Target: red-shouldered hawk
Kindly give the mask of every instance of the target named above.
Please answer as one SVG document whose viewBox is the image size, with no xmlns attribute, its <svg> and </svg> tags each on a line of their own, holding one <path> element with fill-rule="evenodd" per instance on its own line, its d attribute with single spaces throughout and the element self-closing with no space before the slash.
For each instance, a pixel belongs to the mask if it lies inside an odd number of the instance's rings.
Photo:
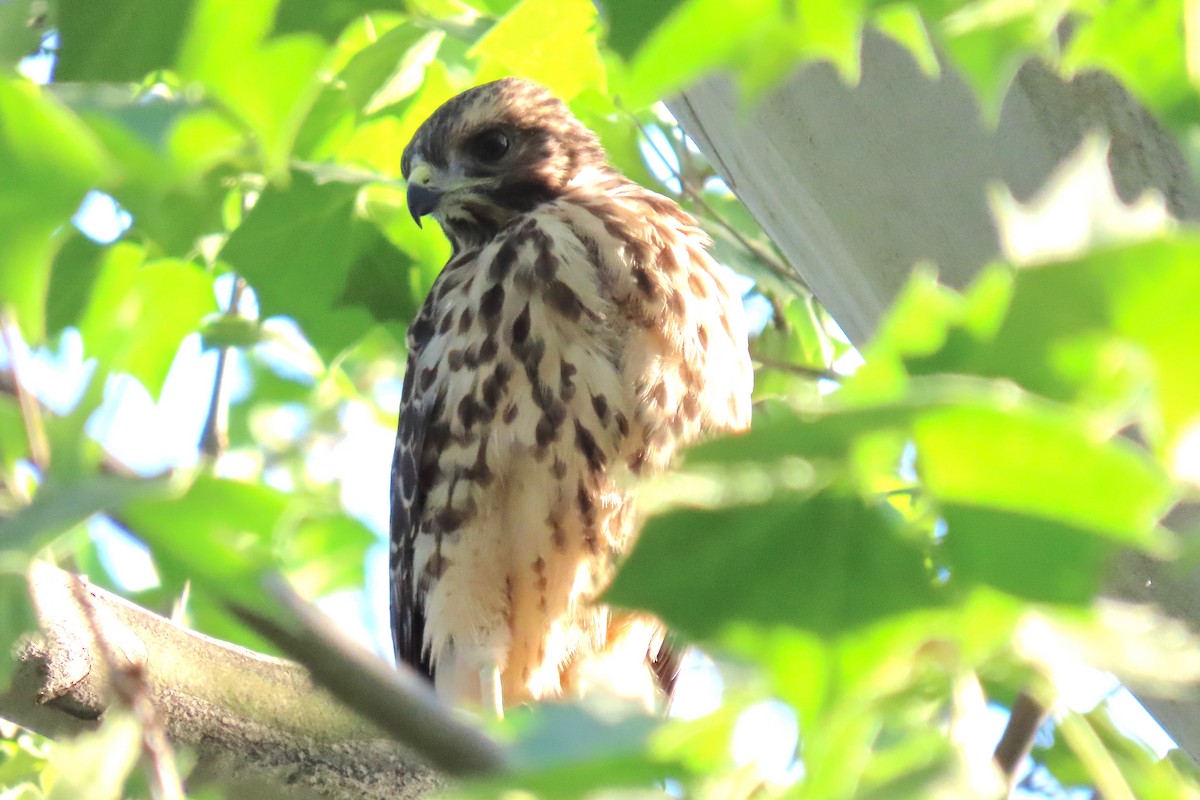
<svg viewBox="0 0 1200 800">
<path fill-rule="evenodd" d="M 677 447 L 707 431 L 740 430 L 749 426 L 752 376 L 741 300 L 707 250 L 708 238 L 677 204 L 626 179 L 609 165 L 597 138 L 545 89 L 526 80 L 504 79 L 468 90 L 445 103 L 421 126 L 402 156 L 409 208 L 415 220 L 429 214 L 441 223 L 454 251 L 408 331 L 408 357 L 393 466 L 390 564 L 393 632 L 397 658 L 430 676 L 443 698 L 496 710 L 517 702 L 579 694 L 596 685 L 628 697 L 653 698 L 655 682 L 669 691 L 677 664 L 657 620 L 594 603 L 634 536 L 633 479 L 666 468 Z"/>
</svg>

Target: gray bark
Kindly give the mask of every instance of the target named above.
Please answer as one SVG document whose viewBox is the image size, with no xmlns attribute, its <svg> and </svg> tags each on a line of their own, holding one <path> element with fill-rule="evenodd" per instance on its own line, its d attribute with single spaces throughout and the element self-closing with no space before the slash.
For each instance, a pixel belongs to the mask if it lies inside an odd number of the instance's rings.
<svg viewBox="0 0 1200 800">
<path fill-rule="evenodd" d="M 900 46 L 880 36 L 866 37 L 861 85 L 847 88 L 827 65 L 811 66 L 794 77 L 747 116 L 730 81 L 719 77 L 704 81 L 667 105 L 854 343 L 864 344 L 917 261 L 933 261 L 945 283 L 962 288 L 988 262 L 1001 256 L 998 232 L 987 206 L 989 186 L 1003 182 L 1018 200 L 1028 198 L 1089 132 L 1099 131 L 1111 141 L 1109 165 L 1119 197 L 1129 202 L 1148 188 L 1161 192 L 1171 213 L 1181 220 L 1200 219 L 1200 194 L 1176 143 L 1112 77 L 1094 72 L 1064 82 L 1038 63 L 1027 64 L 1016 77 L 994 130 L 984 123 L 969 89 L 951 70 L 930 79 Z M 1118 563 L 1112 590 L 1125 599 L 1153 603 L 1195 627 L 1200 619 L 1200 581 L 1172 574 L 1163 563 L 1130 555 Z M 1200 693 L 1166 699 L 1138 690 L 1139 699 L 1192 758 L 1200 761 Z"/>
</svg>

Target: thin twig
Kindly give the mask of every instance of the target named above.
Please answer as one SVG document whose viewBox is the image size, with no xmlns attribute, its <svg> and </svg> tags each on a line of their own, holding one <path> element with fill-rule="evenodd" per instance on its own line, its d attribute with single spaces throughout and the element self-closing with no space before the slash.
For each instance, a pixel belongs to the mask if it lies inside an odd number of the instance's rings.
<svg viewBox="0 0 1200 800">
<path fill-rule="evenodd" d="M 827 380 L 839 383 L 843 381 L 845 376 L 831 370 L 781 361 L 769 357 L 753 354 L 751 359 L 762 367 L 814 379 Z"/>
<path fill-rule="evenodd" d="M 23 378 L 24 367 L 17 345 L 18 335 L 15 330 L 15 323 L 9 310 L 0 310 L 0 333 L 9 356 L 13 388 L 21 414 L 31 460 L 33 464 L 43 471 L 49 466 L 50 456 L 49 448 L 38 401 L 28 390 Z"/>
<path fill-rule="evenodd" d="M 201 435 L 200 450 L 204 456 L 214 459 L 220 456 L 228 445 L 228 403 L 225 395 L 227 387 L 226 369 L 229 347 L 222 346 L 219 351 L 208 411 Z M 246 282 L 239 276 L 235 276 L 225 316 L 238 317 L 238 307 Z"/>
<path fill-rule="evenodd" d="M 99 621 L 84 579 L 77 577 L 72 582 L 72 590 L 78 606 L 83 610 L 95 641 L 107 666 L 110 684 L 119 701 L 131 710 L 141 729 L 142 748 L 148 760 L 147 778 L 154 800 L 184 800 L 184 795 L 173 751 L 161 720 L 153 703 L 147 681 L 146 664 L 128 658 L 120 662 Z"/>
<path fill-rule="evenodd" d="M 705 214 L 720 226 L 742 247 L 753 257 L 762 263 L 776 276 L 811 294 L 811 290 L 795 270 L 762 247 L 749 239 L 722 215 L 710 206 L 702 194 L 689 184 L 679 170 L 675 169 L 650 136 L 644 126 L 632 113 L 626 112 L 649 145 L 680 185 L 681 193 L 697 204 Z"/>
</svg>

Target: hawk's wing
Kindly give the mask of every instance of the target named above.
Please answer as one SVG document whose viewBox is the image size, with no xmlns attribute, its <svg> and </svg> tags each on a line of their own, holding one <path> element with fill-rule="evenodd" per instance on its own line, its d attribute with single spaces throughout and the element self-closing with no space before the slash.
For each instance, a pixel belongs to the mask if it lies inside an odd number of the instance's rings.
<svg viewBox="0 0 1200 800">
<path fill-rule="evenodd" d="M 391 610 L 393 639 L 397 664 L 407 664 L 431 680 L 434 676 L 432 661 L 424 646 L 426 615 L 422 595 L 418 590 L 414 567 L 414 545 L 427 488 L 420 485 L 428 405 L 415 396 L 416 353 L 410 350 L 404 385 L 391 477 L 390 556 Z"/>
</svg>

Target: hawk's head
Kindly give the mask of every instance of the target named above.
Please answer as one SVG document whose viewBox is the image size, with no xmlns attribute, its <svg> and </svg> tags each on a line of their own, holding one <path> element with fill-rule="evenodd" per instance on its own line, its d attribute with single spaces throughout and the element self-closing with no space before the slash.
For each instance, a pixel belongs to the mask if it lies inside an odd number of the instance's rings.
<svg viewBox="0 0 1200 800">
<path fill-rule="evenodd" d="M 589 169 L 609 174 L 606 157 L 594 134 L 574 117 L 564 103 L 538 84 L 510 77 L 472 88 L 447 101 L 422 124 L 403 153 L 402 173 L 408 184 L 408 208 L 419 225 L 421 216 L 432 214 L 441 224 L 456 248 L 483 244 L 516 216 L 559 196 L 572 181 Z"/>
</svg>

